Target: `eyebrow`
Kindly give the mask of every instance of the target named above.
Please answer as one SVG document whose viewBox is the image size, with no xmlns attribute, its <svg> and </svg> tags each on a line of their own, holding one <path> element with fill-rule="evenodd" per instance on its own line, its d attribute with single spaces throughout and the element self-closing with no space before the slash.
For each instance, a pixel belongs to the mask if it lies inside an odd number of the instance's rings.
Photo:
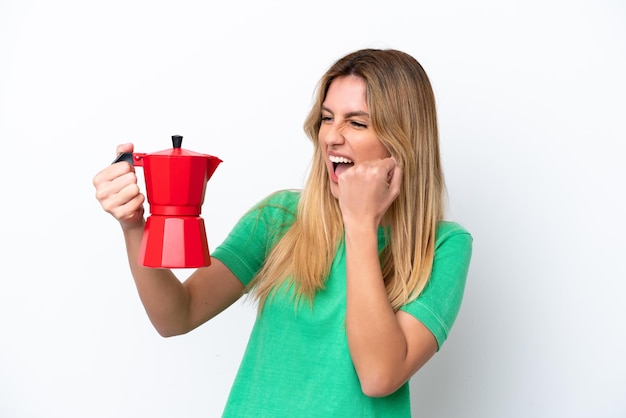
<svg viewBox="0 0 626 418">
<path fill-rule="evenodd" d="M 348 118 L 356 116 L 369 118 L 370 117 L 369 113 L 368 113 L 364 111 L 352 111 L 344 115 L 345 118 Z M 326 111 L 330 113 L 333 113 L 330 109 L 325 106 L 321 106 L 321 110 Z"/>
</svg>

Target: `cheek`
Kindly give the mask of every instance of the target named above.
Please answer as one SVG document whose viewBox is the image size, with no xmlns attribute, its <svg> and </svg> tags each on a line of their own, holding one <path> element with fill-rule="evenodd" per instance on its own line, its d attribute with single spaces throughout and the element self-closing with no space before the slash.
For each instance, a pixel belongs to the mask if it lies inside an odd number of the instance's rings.
<svg viewBox="0 0 626 418">
<path fill-rule="evenodd" d="M 370 155 L 371 159 L 381 159 L 389 157 L 391 155 L 389 151 L 384 144 L 377 139 L 375 139 L 371 144 L 369 148 Z"/>
<path fill-rule="evenodd" d="M 390 156 L 390 154 L 387 148 L 380 140 L 374 132 L 370 131 L 365 134 L 355 138 L 353 138 L 352 145 L 357 152 L 357 148 L 363 159 L 370 160 L 374 160 L 386 158 Z"/>
<path fill-rule="evenodd" d="M 325 142 L 326 137 L 327 133 L 327 128 L 326 130 L 324 124 L 322 124 L 319 129 L 317 137 L 318 137 L 318 141 L 320 144 L 324 144 Z"/>
</svg>

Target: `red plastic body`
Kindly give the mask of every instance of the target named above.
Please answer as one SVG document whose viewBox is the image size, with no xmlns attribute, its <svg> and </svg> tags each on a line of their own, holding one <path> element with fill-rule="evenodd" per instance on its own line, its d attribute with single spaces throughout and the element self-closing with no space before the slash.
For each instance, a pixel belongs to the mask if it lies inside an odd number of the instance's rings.
<svg viewBox="0 0 626 418">
<path fill-rule="evenodd" d="M 222 161 L 214 156 L 192 152 L 181 148 L 172 149 L 150 154 L 140 153 L 133 153 L 133 165 L 143 167 L 146 186 L 146 193 L 150 211 L 145 227 L 138 261 L 141 265 L 158 268 L 196 268 L 210 265 L 210 256 L 204 221 L 200 216 L 207 182 Z"/>
</svg>

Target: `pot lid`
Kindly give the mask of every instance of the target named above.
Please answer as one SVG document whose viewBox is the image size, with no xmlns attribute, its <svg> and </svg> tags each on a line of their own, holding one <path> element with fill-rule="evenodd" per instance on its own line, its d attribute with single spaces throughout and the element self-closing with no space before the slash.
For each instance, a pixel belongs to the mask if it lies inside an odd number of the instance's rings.
<svg viewBox="0 0 626 418">
<path fill-rule="evenodd" d="M 180 157 L 178 156 L 189 157 L 208 157 L 217 158 L 206 154 L 200 153 L 192 151 L 182 148 L 182 141 L 183 137 L 180 135 L 172 135 L 172 142 L 173 146 L 172 148 L 147 154 L 150 156 L 173 156 Z"/>
</svg>

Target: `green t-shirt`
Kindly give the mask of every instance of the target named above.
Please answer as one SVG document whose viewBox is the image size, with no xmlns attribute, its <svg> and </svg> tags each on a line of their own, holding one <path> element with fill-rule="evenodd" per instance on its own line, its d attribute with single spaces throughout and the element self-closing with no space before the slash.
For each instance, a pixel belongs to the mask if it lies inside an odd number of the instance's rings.
<svg viewBox="0 0 626 418">
<path fill-rule="evenodd" d="M 285 288 L 286 292 L 279 291 L 269 298 L 256 320 L 241 364 L 233 385 L 223 417 L 293 418 L 411 417 L 408 382 L 391 395 L 379 398 L 368 397 L 362 393 L 359 381 L 350 356 L 345 329 L 346 293 L 345 247 L 341 243 L 334 260 L 324 288 L 316 293 L 312 307 L 305 303 L 294 306 L 292 288 Z M 428 285 L 417 299 L 400 308 L 417 318 L 434 334 L 440 348 L 446 338 L 460 308 L 471 255 L 472 237 L 464 228 L 452 222 L 441 222 L 437 232 L 435 261 Z M 282 191 L 272 195 L 244 216 L 221 245 L 214 250 L 213 256 L 223 262 L 245 286 L 256 274 L 273 245 L 293 222 L 300 194 L 294 191 Z M 379 235 L 380 248 L 384 245 L 382 231 Z"/>
</svg>

